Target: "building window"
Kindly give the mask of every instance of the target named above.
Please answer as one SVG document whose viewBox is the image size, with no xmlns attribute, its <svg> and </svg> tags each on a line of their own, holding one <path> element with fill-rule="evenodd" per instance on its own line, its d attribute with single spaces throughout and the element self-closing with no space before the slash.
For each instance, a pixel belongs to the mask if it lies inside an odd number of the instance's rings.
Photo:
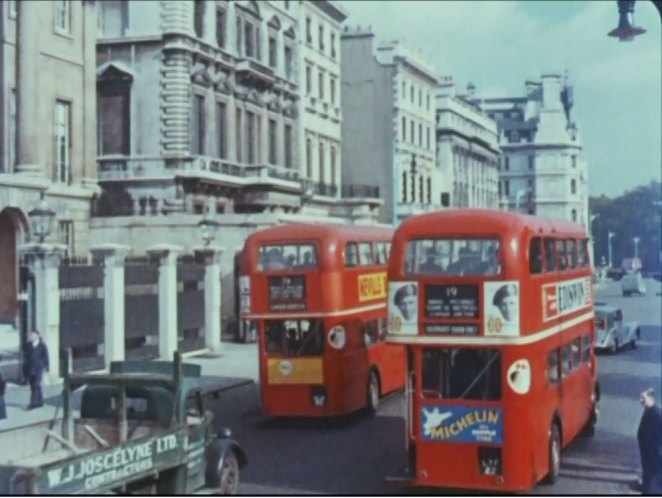
<svg viewBox="0 0 662 498">
<path fill-rule="evenodd" d="M 325 47 L 324 42 L 324 29 L 323 25 L 320 24 L 318 28 L 318 40 L 319 50 L 323 52 L 324 52 Z"/>
<path fill-rule="evenodd" d="M 217 118 L 218 128 L 217 132 L 218 136 L 218 157 L 222 159 L 227 159 L 227 125 L 226 108 L 226 104 L 219 102 L 217 105 Z"/>
<path fill-rule="evenodd" d="M 289 0 L 285 0 L 285 9 L 288 10 L 289 10 L 290 3 Z"/>
<path fill-rule="evenodd" d="M 419 123 L 418 129 L 419 147 L 422 147 L 423 143 L 423 129 L 422 124 Z"/>
<path fill-rule="evenodd" d="M 259 161 L 256 151 L 259 151 L 259 123 L 256 114 L 247 111 L 246 119 L 247 133 L 247 162 L 250 164 L 254 164 Z"/>
<path fill-rule="evenodd" d="M 410 133 L 411 143 L 412 145 L 415 144 L 415 124 L 413 120 L 411 120 Z"/>
<path fill-rule="evenodd" d="M 306 160 L 307 178 L 312 179 L 312 142 L 310 138 L 306 140 Z"/>
<path fill-rule="evenodd" d="M 410 181 L 411 179 L 410 192 L 411 202 L 415 204 L 416 198 L 416 187 L 415 178 L 416 178 L 414 173 L 411 173 L 410 177 L 411 175 Z"/>
<path fill-rule="evenodd" d="M 504 159 L 504 167 L 507 172 L 509 169 L 509 157 L 506 156 Z"/>
<path fill-rule="evenodd" d="M 195 33 L 198 38 L 202 38 L 203 36 L 204 19 L 205 9 L 205 0 L 195 0 L 194 5 L 194 29 Z"/>
<path fill-rule="evenodd" d="M 528 158 L 528 167 L 531 171 L 534 168 L 535 156 L 533 155 L 529 155 Z"/>
<path fill-rule="evenodd" d="M 284 50 L 285 58 L 285 74 L 288 79 L 290 79 L 292 75 L 292 48 L 288 46 L 286 46 Z"/>
<path fill-rule="evenodd" d="M 274 119 L 269 119 L 269 127 L 268 131 L 269 135 L 269 160 L 270 164 L 277 164 L 277 123 Z"/>
<path fill-rule="evenodd" d="M 191 140 L 192 154 L 197 155 L 204 155 L 204 137 L 205 133 L 204 112 L 204 97 L 200 95 L 194 95 L 191 125 Z"/>
<path fill-rule="evenodd" d="M 336 171 L 337 166 L 336 161 L 337 163 L 336 154 L 336 147 L 331 147 L 331 155 L 330 159 L 331 163 L 330 162 L 331 170 L 331 185 L 336 185 L 337 169 Z"/>
<path fill-rule="evenodd" d="M 242 55 L 242 21 L 240 17 L 236 17 L 236 26 L 235 30 L 236 34 L 236 50 L 238 55 Z"/>
<path fill-rule="evenodd" d="M 293 140 L 292 131 L 292 126 L 286 123 L 284 130 L 284 143 L 285 161 L 285 165 L 288 169 L 292 167 L 292 144 Z"/>
<path fill-rule="evenodd" d="M 320 142 L 319 147 L 319 175 L 320 183 L 324 183 L 325 175 L 325 161 L 324 148 L 324 144 Z"/>
<path fill-rule="evenodd" d="M 269 60 L 268 62 L 270 67 L 276 68 L 277 64 L 277 43 L 275 37 L 269 37 L 268 43 L 269 47 Z"/>
<path fill-rule="evenodd" d="M 334 60 L 336 57 L 336 38 L 335 33 L 331 33 L 330 36 L 330 42 L 331 56 Z"/>
<path fill-rule="evenodd" d="M 244 26 L 245 51 L 244 53 L 248 57 L 254 57 L 255 55 L 254 45 L 255 39 L 255 34 L 253 25 L 245 21 Z"/>
<path fill-rule="evenodd" d="M 429 151 L 431 149 L 430 140 L 430 127 L 427 127 L 426 130 L 426 146 Z"/>
<path fill-rule="evenodd" d="M 310 66 L 306 66 L 306 83 L 305 81 L 306 87 L 306 94 L 309 95 L 311 94 L 312 80 L 311 68 Z"/>
<path fill-rule="evenodd" d="M 571 164 L 572 168 L 576 168 L 577 162 L 577 157 L 576 155 L 572 155 L 571 158 Z"/>
<path fill-rule="evenodd" d="M 59 225 L 60 243 L 66 246 L 68 255 L 71 256 L 74 252 L 74 224 L 72 220 L 60 220 Z"/>
<path fill-rule="evenodd" d="M 306 42 L 310 44 L 312 44 L 312 23 L 311 18 L 306 17 Z"/>
<path fill-rule="evenodd" d="M 426 109 L 429 110 L 430 108 L 430 96 L 429 92 L 426 96 Z"/>
<path fill-rule="evenodd" d="M 576 209 L 572 209 L 571 214 L 571 220 L 574 222 L 578 221 L 577 220 L 577 211 Z"/>
<path fill-rule="evenodd" d="M 120 154 L 130 155 L 130 84 L 124 83 L 109 83 L 100 82 L 98 86 L 98 97 L 97 107 L 98 111 L 97 128 L 98 155 Z"/>
<path fill-rule="evenodd" d="M 402 203 L 406 203 L 407 201 L 407 193 L 408 189 L 407 188 L 407 184 L 408 176 L 406 172 L 402 172 Z"/>
<path fill-rule="evenodd" d="M 429 176 L 427 179 L 427 203 L 430 204 L 431 204 L 431 179 Z"/>
<path fill-rule="evenodd" d="M 419 89 L 418 98 L 418 104 L 421 108 L 422 106 L 422 89 Z"/>
<path fill-rule="evenodd" d="M 242 149 L 243 151 L 242 128 L 243 130 L 242 123 L 242 113 L 241 109 L 236 109 L 236 121 L 235 125 L 236 137 L 236 158 L 237 162 L 242 162 L 243 158 Z"/>
<path fill-rule="evenodd" d="M 226 40 L 225 41 L 226 33 L 226 13 L 224 9 L 217 9 L 216 24 L 216 37 L 217 43 L 219 47 L 224 48 Z"/>
<path fill-rule="evenodd" d="M 57 176 L 56 181 L 70 183 L 70 171 L 71 167 L 70 160 L 71 134 L 70 136 L 71 106 L 69 102 L 57 100 L 55 104 L 55 154 L 56 152 L 55 160 L 56 172 Z"/>
<path fill-rule="evenodd" d="M 71 27 L 71 19 L 70 0 L 57 0 L 55 3 L 55 26 L 56 30 L 62 32 L 66 33 L 70 33 Z"/>
<path fill-rule="evenodd" d="M 422 204 L 424 201 L 424 180 L 423 175 L 419 175 L 419 200 Z"/>
<path fill-rule="evenodd" d="M 510 181 L 506 180 L 504 182 L 504 194 L 507 196 L 509 196 L 509 182 Z"/>
<path fill-rule="evenodd" d="M 406 83 L 404 80 L 402 83 L 402 98 L 404 99 L 406 96 Z"/>
<path fill-rule="evenodd" d="M 336 83 L 335 78 L 331 77 L 330 80 L 330 99 L 332 104 L 335 105 L 336 101 L 335 90 L 336 92 Z"/>
<path fill-rule="evenodd" d="M 405 142 L 406 140 L 406 126 L 407 122 L 406 117 L 402 117 L 402 141 Z"/>
<path fill-rule="evenodd" d="M 321 70 L 318 74 L 318 95 L 320 100 L 324 100 L 324 74 Z"/>
<path fill-rule="evenodd" d="M 16 89 L 11 89 L 9 111 L 10 112 L 9 121 L 9 143 L 8 160 L 9 170 L 5 169 L 5 172 L 10 172 L 14 170 L 16 165 L 16 159 L 17 137 L 16 128 L 17 124 L 16 111 Z"/>
<path fill-rule="evenodd" d="M 571 194 L 576 194 L 576 181 L 575 179 L 571 179 Z"/>
<path fill-rule="evenodd" d="M 11 19 L 15 19 L 17 15 L 17 0 L 10 0 L 6 2 L 8 6 L 8 17 Z"/>
<path fill-rule="evenodd" d="M 414 103 L 415 99 L 415 89 L 413 84 L 410 88 L 410 97 L 411 103 Z"/>
</svg>

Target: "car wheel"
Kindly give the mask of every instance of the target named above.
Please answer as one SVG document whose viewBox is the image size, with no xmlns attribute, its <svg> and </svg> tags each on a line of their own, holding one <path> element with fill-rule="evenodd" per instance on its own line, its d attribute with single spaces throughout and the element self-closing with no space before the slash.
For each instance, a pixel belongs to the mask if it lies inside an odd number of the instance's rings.
<svg viewBox="0 0 662 498">
<path fill-rule="evenodd" d="M 561 440 L 560 431 L 557 423 L 556 422 L 552 424 L 549 442 L 549 450 L 548 454 L 549 458 L 549 471 L 546 480 L 546 484 L 553 484 L 557 481 L 560 474 L 561 458 Z"/>
<path fill-rule="evenodd" d="M 636 338 L 632 338 L 631 342 L 630 343 L 630 348 L 634 350 L 637 347 L 636 342 Z"/>
<path fill-rule="evenodd" d="M 380 397 L 380 386 L 378 377 L 375 371 L 371 370 L 368 382 L 366 395 L 367 399 L 367 411 L 371 414 L 375 415 L 379 407 Z"/>
<path fill-rule="evenodd" d="M 222 495 L 234 495 L 237 493 L 239 485 L 239 480 L 240 472 L 237 457 L 233 451 L 229 451 L 223 461 L 223 465 L 221 469 L 220 484 L 218 492 Z"/>
</svg>

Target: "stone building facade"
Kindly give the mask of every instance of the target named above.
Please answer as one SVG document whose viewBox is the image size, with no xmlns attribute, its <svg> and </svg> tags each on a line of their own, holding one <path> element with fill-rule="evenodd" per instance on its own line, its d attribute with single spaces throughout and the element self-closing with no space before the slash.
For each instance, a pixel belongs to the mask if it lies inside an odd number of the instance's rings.
<svg viewBox="0 0 662 498">
<path fill-rule="evenodd" d="M 42 193 L 48 205 L 56 214 L 51 233 L 46 242 L 64 243 L 70 255 L 86 254 L 90 244 L 89 232 L 90 200 L 99 191 L 96 182 L 96 148 L 95 13 L 94 2 L 83 0 L 41 2 L 19 1 L 0 1 L 0 72 L 2 79 L 0 92 L 0 239 L 0 324 L 14 324 L 17 318 L 18 270 L 18 248 L 31 239 L 27 214 L 37 203 Z"/>
<path fill-rule="evenodd" d="M 499 136 L 496 122 L 485 114 L 478 106 L 470 101 L 471 94 L 460 95 L 456 93 L 455 85 L 451 77 L 442 77 L 436 93 L 436 120 L 437 164 L 441 177 L 443 195 L 445 199 L 444 206 L 455 208 L 477 208 L 498 209 L 498 168 L 500 151 L 498 141 Z"/>
<path fill-rule="evenodd" d="M 503 209 L 519 211 L 551 218 L 571 220 L 588 226 L 588 168 L 582 154 L 582 145 L 578 125 L 572 120 L 573 93 L 567 77 L 560 74 L 551 73 L 542 75 L 541 81 L 526 81 L 526 95 L 522 97 L 473 100 L 499 125 L 499 139 L 502 152 L 499 179 L 500 204 Z"/>
<path fill-rule="evenodd" d="M 346 28 L 342 34 L 342 65 L 343 163 L 342 172 L 343 182 L 351 183 L 370 182 L 378 188 L 385 205 L 381 212 L 381 221 L 396 223 L 409 216 L 437 209 L 441 206 L 441 182 L 436 163 L 434 92 L 438 79 L 434 69 L 421 55 L 406 48 L 402 42 L 395 41 L 375 45 L 375 34 L 370 30 Z"/>
</svg>

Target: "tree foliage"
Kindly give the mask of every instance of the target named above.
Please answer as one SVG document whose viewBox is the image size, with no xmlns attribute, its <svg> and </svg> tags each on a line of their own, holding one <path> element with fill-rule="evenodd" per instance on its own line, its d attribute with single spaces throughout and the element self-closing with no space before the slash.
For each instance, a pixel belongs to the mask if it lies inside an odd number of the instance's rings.
<svg viewBox="0 0 662 498">
<path fill-rule="evenodd" d="M 608 232 L 615 232 L 612 241 L 612 266 L 620 266 L 623 259 L 634 256 L 634 237 L 641 237 L 638 246 L 638 253 L 645 271 L 658 271 L 662 263 L 662 247 L 661 243 L 662 225 L 662 184 L 658 181 L 652 180 L 649 185 L 639 186 L 618 197 L 611 199 L 605 196 L 589 198 L 589 209 L 592 214 L 598 215 L 592 225 L 595 248 L 595 262 L 599 264 L 603 257 L 608 262 Z"/>
</svg>

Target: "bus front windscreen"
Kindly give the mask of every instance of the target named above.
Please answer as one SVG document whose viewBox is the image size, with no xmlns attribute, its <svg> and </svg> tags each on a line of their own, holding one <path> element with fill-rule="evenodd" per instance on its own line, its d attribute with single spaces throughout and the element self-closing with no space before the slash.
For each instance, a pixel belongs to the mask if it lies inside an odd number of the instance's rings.
<svg viewBox="0 0 662 498">
<path fill-rule="evenodd" d="M 495 401 L 501 399 L 501 353 L 495 349 L 457 348 L 424 348 L 422 354 L 422 386 L 424 396 L 433 398 L 454 399 L 483 400 Z"/>
<path fill-rule="evenodd" d="M 325 345 L 322 320 L 316 319 L 311 319 L 291 320 L 286 319 L 282 320 L 267 320 L 265 323 L 265 330 L 266 342 L 265 347 L 267 353 L 291 357 L 294 356 L 318 356 L 323 354 Z"/>
<path fill-rule="evenodd" d="M 270 244 L 262 245 L 259 249 L 259 260 L 257 270 L 261 271 L 309 269 L 314 269 L 318 267 L 317 251 L 314 245 L 310 243 L 292 244 Z"/>
<path fill-rule="evenodd" d="M 434 239 L 416 239 L 408 242 L 405 263 L 405 274 L 410 275 L 487 276 L 501 274 L 501 265 L 499 259 L 499 240 L 495 238 L 484 239 L 436 238 Z"/>
</svg>

